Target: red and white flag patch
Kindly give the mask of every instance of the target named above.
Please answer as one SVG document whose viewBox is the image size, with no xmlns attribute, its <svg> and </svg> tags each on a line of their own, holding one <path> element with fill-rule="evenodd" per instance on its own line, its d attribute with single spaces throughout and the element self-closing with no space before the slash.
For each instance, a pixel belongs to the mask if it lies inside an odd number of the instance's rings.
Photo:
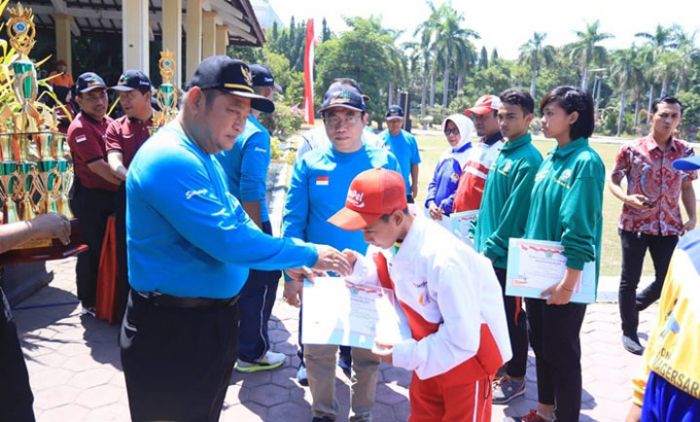
<svg viewBox="0 0 700 422">
<path fill-rule="evenodd" d="M 87 139 L 85 135 L 80 135 L 75 138 L 76 139 L 76 143 L 80 143 L 86 141 Z"/>
<path fill-rule="evenodd" d="M 319 186 L 328 186 L 329 184 L 329 176 L 317 176 L 316 181 L 316 185 Z"/>
</svg>

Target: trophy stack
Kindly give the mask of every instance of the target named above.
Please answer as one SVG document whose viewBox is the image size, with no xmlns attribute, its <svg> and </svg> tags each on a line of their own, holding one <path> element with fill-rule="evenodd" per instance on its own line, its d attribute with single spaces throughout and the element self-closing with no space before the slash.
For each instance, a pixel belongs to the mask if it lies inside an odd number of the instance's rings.
<svg viewBox="0 0 700 422">
<path fill-rule="evenodd" d="M 160 108 L 160 111 L 155 112 L 153 118 L 153 123 L 149 130 L 152 135 L 161 127 L 175 118 L 178 112 L 177 104 L 178 102 L 178 96 L 177 89 L 173 83 L 175 71 L 175 66 L 174 53 L 166 49 L 160 53 L 159 67 L 162 81 L 156 95 L 156 100 Z"/>
<path fill-rule="evenodd" d="M 36 67 L 28 56 L 35 43 L 35 29 L 32 10 L 18 3 L 16 7 L 8 9 L 10 18 L 7 24 L 7 32 L 11 49 L 7 54 L 14 54 L 8 73 L 0 75 L 0 198 L 2 203 L 1 224 L 32 220 L 38 214 L 56 212 L 72 218 L 68 202 L 68 195 L 73 179 L 72 162 L 65 135 L 58 131 L 56 111 L 37 101 L 38 85 Z M 20 249 L 52 246 L 52 241 L 39 241 L 22 244 Z"/>
</svg>

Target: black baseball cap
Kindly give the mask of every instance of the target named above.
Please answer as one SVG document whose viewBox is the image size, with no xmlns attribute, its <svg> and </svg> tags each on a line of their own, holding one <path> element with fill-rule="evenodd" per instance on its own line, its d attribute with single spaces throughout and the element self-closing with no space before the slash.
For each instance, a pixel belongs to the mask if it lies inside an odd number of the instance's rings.
<svg viewBox="0 0 700 422">
<path fill-rule="evenodd" d="M 322 113 L 331 108 L 340 107 L 363 112 L 366 111 L 366 104 L 362 93 L 354 86 L 347 84 L 332 84 L 325 95 L 320 112 Z"/>
<path fill-rule="evenodd" d="M 85 93 L 95 89 L 106 89 L 107 87 L 104 81 L 100 76 L 93 72 L 85 72 L 78 77 L 76 84 L 76 91 L 80 93 Z"/>
<path fill-rule="evenodd" d="M 118 91 L 130 91 L 135 89 L 144 92 L 150 91 L 152 86 L 150 79 L 142 72 L 138 70 L 128 70 L 122 74 L 117 84 L 110 89 Z"/>
<path fill-rule="evenodd" d="M 401 107 L 397 105 L 391 105 L 388 109 L 386 113 L 386 120 L 403 119 L 404 115 L 403 111 Z"/>
<path fill-rule="evenodd" d="M 253 86 L 263 87 L 268 86 L 273 87 L 280 92 L 283 91 L 281 86 L 275 82 L 274 78 L 271 71 L 267 66 L 260 64 L 251 64 L 250 69 L 252 74 Z"/>
<path fill-rule="evenodd" d="M 251 99 L 251 107 L 261 112 L 272 113 L 275 109 L 274 103 L 270 100 L 254 93 L 252 75 L 249 67 L 245 62 L 233 59 L 227 56 L 220 55 L 207 57 L 199 64 L 190 81 L 188 88 L 197 87 L 203 90 L 212 89 L 221 90 L 233 95 Z"/>
</svg>

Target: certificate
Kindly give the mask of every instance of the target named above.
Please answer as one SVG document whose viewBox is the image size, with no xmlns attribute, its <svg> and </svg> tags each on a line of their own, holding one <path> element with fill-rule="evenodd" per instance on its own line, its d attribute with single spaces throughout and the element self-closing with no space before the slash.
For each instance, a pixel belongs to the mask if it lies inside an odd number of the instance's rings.
<svg viewBox="0 0 700 422">
<path fill-rule="evenodd" d="M 564 247 L 558 242 L 534 240 L 516 239 L 510 238 L 507 266 L 506 295 L 534 298 L 540 298 L 540 294 L 546 289 L 561 281 L 566 270 L 566 258 L 563 254 Z M 595 260 L 584 264 L 580 279 L 575 287 L 570 302 L 581 303 L 594 303 L 596 298 L 596 277 Z"/>
<path fill-rule="evenodd" d="M 479 210 L 468 210 L 470 211 L 455 212 L 451 214 L 449 218 L 452 232 L 461 240 L 466 241 L 470 244 L 472 243 L 469 239 L 469 231 L 471 223 L 478 217 Z"/>
<path fill-rule="evenodd" d="M 316 277 L 313 283 L 305 280 L 303 291 L 302 322 L 302 344 L 333 344 L 372 349 L 376 340 L 383 344 L 393 345 L 410 338 L 411 334 L 407 321 L 396 300 L 393 291 L 373 285 L 354 284 L 338 277 Z"/>
</svg>

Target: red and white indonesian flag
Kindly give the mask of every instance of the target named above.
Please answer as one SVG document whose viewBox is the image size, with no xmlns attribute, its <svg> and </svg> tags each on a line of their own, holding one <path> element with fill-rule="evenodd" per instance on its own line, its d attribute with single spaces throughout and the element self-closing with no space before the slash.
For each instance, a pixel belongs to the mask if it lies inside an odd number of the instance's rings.
<svg viewBox="0 0 700 422">
<path fill-rule="evenodd" d="M 306 28 L 306 35 L 304 61 L 304 121 L 309 124 L 314 124 L 314 104 L 313 81 L 314 46 L 315 42 L 314 27 L 313 19 L 309 19 Z"/>
</svg>

